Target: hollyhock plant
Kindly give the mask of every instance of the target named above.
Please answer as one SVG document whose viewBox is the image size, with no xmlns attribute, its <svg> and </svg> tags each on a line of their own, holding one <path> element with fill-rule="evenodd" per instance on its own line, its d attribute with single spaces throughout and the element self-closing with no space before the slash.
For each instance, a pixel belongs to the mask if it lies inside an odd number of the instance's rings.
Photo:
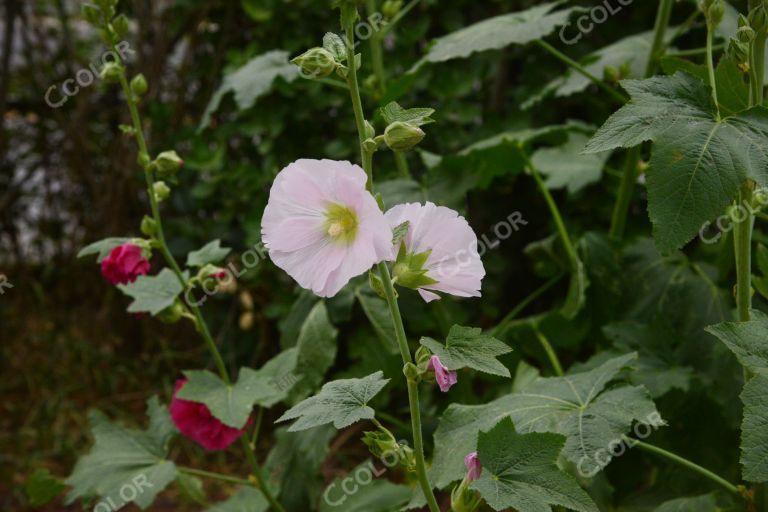
<svg viewBox="0 0 768 512">
<path fill-rule="evenodd" d="M 127 243 L 118 246 L 112 249 L 107 257 L 102 260 L 101 265 L 101 272 L 104 278 L 113 284 L 127 284 L 135 281 L 139 275 L 146 275 L 150 269 L 150 261 L 144 256 L 142 248 L 135 244 Z"/>
<path fill-rule="evenodd" d="M 225 449 L 234 442 L 245 432 L 245 428 L 238 429 L 227 426 L 213 416 L 206 405 L 190 401 L 180 399 L 176 396 L 186 383 L 186 379 L 180 379 L 176 382 L 173 396 L 169 408 L 171 417 L 178 430 L 185 436 L 196 442 L 208 451 L 216 451 Z"/>
<path fill-rule="evenodd" d="M 428 202 L 424 205 L 417 203 L 408 203 L 395 206 L 385 213 L 392 230 L 407 221 L 409 225 L 408 230 L 402 240 L 402 245 L 394 249 L 397 255 L 394 271 L 400 285 L 417 289 L 422 298 L 427 302 L 441 298 L 434 290 L 462 297 L 480 297 L 481 280 L 485 275 L 485 270 L 477 250 L 477 237 L 465 219 L 454 210 Z"/>
<path fill-rule="evenodd" d="M 366 189 L 367 176 L 359 166 L 340 161 L 303 159 L 290 164 L 278 174 L 272 187 L 262 221 L 262 239 L 273 262 L 297 281 L 299 285 L 323 297 L 332 297 L 354 277 L 370 269 L 373 265 L 390 257 L 392 233 L 375 199 Z"/>
<path fill-rule="evenodd" d="M 471 452 L 465 456 L 464 460 L 464 464 L 467 470 L 467 474 L 466 478 L 469 482 L 478 479 L 482 471 L 482 466 L 480 462 L 478 457 L 478 453 L 476 452 Z"/>
<path fill-rule="evenodd" d="M 426 368 L 434 371 L 436 380 L 441 391 L 446 392 L 455 384 L 457 383 L 457 372 L 449 370 L 444 366 L 437 355 L 432 355 Z"/>
</svg>

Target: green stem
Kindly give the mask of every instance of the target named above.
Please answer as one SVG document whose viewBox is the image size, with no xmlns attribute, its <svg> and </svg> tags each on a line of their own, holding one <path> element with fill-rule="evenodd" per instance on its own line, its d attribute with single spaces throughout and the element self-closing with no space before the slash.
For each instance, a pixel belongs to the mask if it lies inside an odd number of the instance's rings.
<svg viewBox="0 0 768 512">
<path fill-rule="evenodd" d="M 164 259 L 174 273 L 183 288 L 187 289 L 187 283 L 178 264 L 168 248 L 165 237 L 158 203 L 154 193 L 154 178 L 149 165 L 144 165 L 144 172 L 152 215 L 156 226 L 155 238 L 158 243 L 159 249 Z M 119 81 L 127 102 L 139 150 L 140 160 L 149 161 L 149 153 L 135 97 L 131 90 L 124 71 L 119 74 Z M 213 358 L 221 378 L 227 385 L 231 383 L 223 358 L 209 330 L 199 307 L 194 304 L 187 304 L 195 319 L 196 328 L 203 338 Z M 246 438 L 242 437 L 247 459 L 257 480 L 261 485 L 262 480 L 261 471 L 253 451 Z M 285 512 L 284 508 L 280 505 L 272 494 L 262 485 L 260 490 L 277 512 Z M 112 49 L 117 59 L 118 52 L 114 44 Z"/>
<path fill-rule="evenodd" d="M 651 49 L 649 54 L 645 72 L 646 77 L 652 76 L 655 72 L 658 61 L 662 55 L 666 45 L 665 36 L 667 28 L 669 24 L 673 4 L 673 0 L 660 0 L 655 21 L 654 30 L 654 37 Z"/>
<path fill-rule="evenodd" d="M 717 120 L 720 120 L 720 115 L 718 98 L 713 57 L 713 48 L 714 28 L 708 28 L 706 43 L 706 53 L 707 67 L 710 87 L 713 101 L 715 105 L 717 114 Z"/>
<path fill-rule="evenodd" d="M 569 235 L 557 205 L 549 190 L 540 175 L 537 169 L 524 151 L 521 151 L 524 156 L 527 166 L 547 204 L 556 226 L 567 255 L 572 272 L 578 272 L 579 260 L 578 255 Z"/>
<path fill-rule="evenodd" d="M 405 178 L 409 179 L 412 177 L 407 160 L 405 153 L 397 151 L 393 151 L 395 162 L 398 170 L 401 175 Z"/>
<path fill-rule="evenodd" d="M 558 377 L 562 377 L 564 373 L 563 369 L 556 352 L 549 341 L 539 329 L 534 325 L 534 331 L 537 338 L 542 347 L 545 351 L 555 373 Z"/>
<path fill-rule="evenodd" d="M 630 205 L 637 179 L 637 170 L 641 155 L 641 146 L 630 149 L 627 153 L 619 189 L 612 213 L 611 225 L 609 231 L 610 237 L 615 240 L 621 240 L 624 235 Z M 654 74 L 657 63 L 663 54 L 666 46 L 666 36 L 673 4 L 673 0 L 660 0 L 655 21 L 653 43 L 648 55 L 648 60 L 646 64 L 645 77 L 648 78 Z"/>
<path fill-rule="evenodd" d="M 752 195 L 752 190 L 750 184 L 745 184 L 739 192 L 738 212 L 746 217 L 743 221 L 736 223 L 734 227 L 734 239 L 735 261 L 737 278 L 736 291 L 736 301 L 739 321 L 750 321 L 750 316 L 752 291 L 751 286 L 751 248 L 752 232 L 754 224 L 754 217 L 749 211 Z"/>
<path fill-rule="evenodd" d="M 538 39 L 536 43 L 551 54 L 591 81 L 622 105 L 628 101 L 627 97 L 594 75 L 576 61 L 561 52 L 544 40 Z"/>
<path fill-rule="evenodd" d="M 609 233 L 610 238 L 617 240 L 622 240 L 625 231 L 629 208 L 637 179 L 637 169 L 640 157 L 641 150 L 641 146 L 636 146 L 628 150 L 626 156 L 622 176 L 616 201 L 614 205 Z"/>
<path fill-rule="evenodd" d="M 550 289 L 561 280 L 564 274 L 558 274 L 545 283 L 517 304 L 501 321 L 492 331 L 492 336 L 497 337 L 503 335 L 506 331 L 510 323 L 531 303 Z"/>
<path fill-rule="evenodd" d="M 347 77 L 358 133 L 363 166 L 368 178 L 368 190 L 372 189 L 372 153 L 365 148 L 365 120 L 358 86 L 357 73 L 354 64 L 354 30 L 353 23 L 349 22 L 344 28 L 347 41 L 348 69 Z M 417 383 L 407 380 L 408 389 L 411 424 L 416 462 L 416 471 L 418 480 L 431 512 L 441 512 L 439 508 L 426 472 L 426 463 L 424 454 L 418 391 Z M 412 364 L 413 360 L 408 343 L 392 280 L 386 262 L 378 263 L 378 270 L 380 274 L 395 332 L 397 342 L 404 364 Z"/>
<path fill-rule="evenodd" d="M 370 37 L 369 44 L 371 55 L 371 59 L 379 93 L 383 95 L 386 89 L 386 79 L 383 59 L 382 40 L 377 37 Z M 376 0 L 366 0 L 366 10 L 370 18 L 376 11 Z"/>
<path fill-rule="evenodd" d="M 253 486 L 252 482 L 248 480 L 218 473 L 186 467 L 177 466 L 177 469 L 182 473 L 200 477 L 218 480 L 241 485 Z"/>
<path fill-rule="evenodd" d="M 737 487 L 718 475 L 698 465 L 687 459 L 663 449 L 636 439 L 626 438 L 626 440 L 630 446 L 636 446 L 644 451 L 658 455 L 687 468 L 701 475 L 722 487 L 732 493 L 738 496 L 743 496 L 741 490 Z"/>
</svg>

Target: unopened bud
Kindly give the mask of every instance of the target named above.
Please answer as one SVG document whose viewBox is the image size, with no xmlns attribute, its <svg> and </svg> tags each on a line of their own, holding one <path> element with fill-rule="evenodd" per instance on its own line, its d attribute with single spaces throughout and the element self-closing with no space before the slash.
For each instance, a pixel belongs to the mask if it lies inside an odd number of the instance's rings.
<svg viewBox="0 0 768 512">
<path fill-rule="evenodd" d="M 160 177 L 173 176 L 184 164 L 184 162 L 174 150 L 161 152 L 152 163 L 153 170 L 157 172 Z"/>
<path fill-rule="evenodd" d="M 416 146 L 425 136 L 425 132 L 417 126 L 405 122 L 397 121 L 387 127 L 384 134 L 384 139 L 388 147 L 395 151 L 404 152 Z"/>
<path fill-rule="evenodd" d="M 239 319 L 239 328 L 244 331 L 248 331 L 253 327 L 254 321 L 254 313 L 249 311 L 242 314 Z"/>
<path fill-rule="evenodd" d="M 326 77 L 333 73 L 337 66 L 336 60 L 333 54 L 324 48 L 316 47 L 307 51 L 301 55 L 291 60 L 291 63 L 299 66 L 304 76 L 310 78 L 321 78 Z"/>
<path fill-rule="evenodd" d="M 412 363 L 408 362 L 403 366 L 403 372 L 406 377 L 408 381 L 418 383 L 421 378 L 421 373 L 416 365 Z"/>
<path fill-rule="evenodd" d="M 128 31 L 129 27 L 129 19 L 123 14 L 121 14 L 112 20 L 111 24 L 116 36 L 119 38 L 123 37 Z"/>
<path fill-rule="evenodd" d="M 145 215 L 142 220 L 140 228 L 142 233 L 150 237 L 155 235 L 157 227 L 156 222 L 152 217 Z"/>
<path fill-rule="evenodd" d="M 100 26 L 102 22 L 102 12 L 100 8 L 94 5 L 90 4 L 82 4 L 81 8 L 81 12 L 84 18 L 91 24 L 95 26 Z"/>
<path fill-rule="evenodd" d="M 100 76 L 105 82 L 110 83 L 114 83 L 118 82 L 123 71 L 122 66 L 116 62 L 107 62 L 103 67 L 100 72 Z"/>
<path fill-rule="evenodd" d="M 183 315 L 185 311 L 185 307 L 177 297 L 175 302 L 170 306 L 161 311 L 157 316 L 157 317 L 161 322 L 169 324 L 176 323 Z"/>
<path fill-rule="evenodd" d="M 714 1 L 707 11 L 707 18 L 709 23 L 713 29 L 719 25 L 723 18 L 725 13 L 725 6 L 722 0 L 714 0 Z"/>
<path fill-rule="evenodd" d="M 154 183 L 153 187 L 153 191 L 155 198 L 157 202 L 161 202 L 168 198 L 170 194 L 171 190 L 166 183 L 162 181 L 159 181 Z"/>
<path fill-rule="evenodd" d="M 382 13 L 388 20 L 396 16 L 402 8 L 403 2 L 402 0 L 386 0 L 382 6 Z"/>
<path fill-rule="evenodd" d="M 138 97 L 142 96 L 147 92 L 148 86 L 147 82 L 143 74 L 138 74 L 131 80 L 130 84 L 130 88 L 134 95 L 138 96 Z"/>
</svg>

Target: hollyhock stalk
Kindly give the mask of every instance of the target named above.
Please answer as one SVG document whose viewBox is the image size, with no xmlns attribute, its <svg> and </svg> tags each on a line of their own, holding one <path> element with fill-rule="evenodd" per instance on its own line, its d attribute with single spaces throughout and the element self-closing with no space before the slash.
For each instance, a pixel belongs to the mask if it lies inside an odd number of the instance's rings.
<svg viewBox="0 0 768 512">
<path fill-rule="evenodd" d="M 372 171 L 373 151 L 365 145 L 366 136 L 365 119 L 360 94 L 355 63 L 355 54 L 354 19 L 349 16 L 344 27 L 346 38 L 348 70 L 347 79 L 357 127 L 363 168 L 368 176 L 368 189 L 373 191 L 373 175 Z M 407 384 L 417 476 L 421 490 L 426 499 L 430 512 L 440 512 L 440 508 L 435 497 L 427 475 L 423 444 L 423 437 L 420 412 L 418 384 L 415 380 L 407 377 Z M 413 366 L 413 358 L 409 348 L 407 338 L 388 266 L 385 262 L 377 263 L 377 269 L 381 279 L 386 299 L 395 330 L 396 338 L 403 362 L 406 367 Z"/>
<path fill-rule="evenodd" d="M 133 131 L 139 150 L 138 160 L 143 169 L 151 208 L 152 217 L 156 225 L 154 237 L 157 247 L 183 287 L 186 288 L 187 283 L 178 264 L 167 246 L 157 199 L 154 193 L 155 182 L 152 170 L 149 165 L 150 161 L 149 153 L 137 104 L 137 99 L 130 87 L 124 71 L 124 64 L 114 43 L 112 49 L 116 61 L 120 66 L 119 81 L 127 102 L 133 127 Z M 214 360 L 221 379 L 227 384 L 231 383 L 225 364 L 207 325 L 200 309 L 195 304 L 191 303 L 186 305 L 192 313 L 196 329 L 202 336 Z M 241 442 L 256 482 L 256 486 L 275 510 L 279 512 L 286 512 L 282 506 L 267 488 L 255 452 L 255 447 L 250 444 L 245 436 L 241 436 Z"/>
</svg>

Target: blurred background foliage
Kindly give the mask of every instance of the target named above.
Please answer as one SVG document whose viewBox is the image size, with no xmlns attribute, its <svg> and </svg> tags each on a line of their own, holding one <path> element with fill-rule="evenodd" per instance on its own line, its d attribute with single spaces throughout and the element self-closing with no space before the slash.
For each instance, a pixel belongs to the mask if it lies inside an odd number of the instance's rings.
<svg viewBox="0 0 768 512">
<path fill-rule="evenodd" d="M 88 444 L 86 410 L 93 407 L 135 425 L 150 394 L 168 395 L 179 370 L 209 364 L 207 352 L 189 326 L 168 326 L 126 314 L 127 299 L 102 280 L 94 262 L 74 257 L 82 245 L 109 236 L 135 236 L 147 206 L 133 142 L 116 128 L 128 118 L 118 89 L 97 81 L 54 109 L 45 102 L 46 91 L 102 57 L 103 45 L 79 15 L 79 2 L 73 0 L 2 1 L 0 32 L 0 270 L 14 286 L 1 295 L 0 508 L 4 510 L 27 510 L 21 487 L 29 473 L 42 466 L 63 477 Z M 226 76 L 267 51 L 282 50 L 293 56 L 319 44 L 325 31 L 338 31 L 337 15 L 324 0 L 122 0 L 120 9 L 130 17 L 130 70 L 146 75 L 151 90 L 142 105 L 152 153 L 175 148 L 187 163 L 164 210 L 170 246 L 179 257 L 217 237 L 240 254 L 259 243 L 260 219 L 275 173 L 298 157 L 357 160 L 355 128 L 348 95 L 344 89 L 303 79 L 276 78 L 253 103 L 226 93 L 207 120 L 203 113 Z M 479 156 L 435 167 L 436 159 L 503 132 L 563 124 L 571 120 L 599 126 L 617 106 L 593 87 L 562 97 L 545 99 L 524 110 L 522 105 L 567 71 L 563 64 L 535 45 L 488 52 L 406 73 L 435 38 L 488 17 L 531 7 L 539 2 L 524 0 L 423 0 L 386 37 L 384 55 L 388 85 L 383 95 L 365 58 L 363 100 L 369 113 L 393 99 L 408 107 L 434 107 L 437 111 L 419 151 L 407 154 L 412 176 L 408 182 L 389 155 L 377 156 L 377 180 L 386 182 L 386 201 L 429 200 L 459 208 L 479 235 L 494 241 L 494 226 L 518 211 L 528 223 L 483 256 L 487 272 L 482 299 L 461 302 L 448 298 L 428 309 L 411 291 L 400 294 L 411 334 L 440 336 L 453 323 L 492 328 L 522 300 L 560 270 L 562 263 L 547 207 L 519 162 L 500 146 Z M 568 367 L 615 342 L 601 328 L 620 319 L 656 323 L 670 342 L 659 349 L 658 360 L 683 369 L 682 384 L 663 389 L 658 406 L 672 426 L 658 434 L 704 465 L 736 478 L 738 453 L 707 448 L 702 439 L 728 439 L 736 446 L 739 414 L 731 359 L 700 331 L 702 326 L 730 316 L 729 275 L 697 259 L 716 260 L 699 247 L 690 254 L 661 259 L 647 238 L 650 231 L 641 190 L 631 206 L 629 232 L 639 239 L 620 253 L 605 238 L 622 158 L 611 157 L 604 173 L 576 191 L 553 191 L 586 262 L 592 283 L 584 312 L 571 321 L 549 310 L 566 294 L 567 278 L 559 281 L 525 308 L 525 319 L 508 323 L 501 335 L 517 349 L 504 362 L 513 369 L 522 358 L 550 373 L 535 339 L 537 328 L 547 335 Z M 262 261 L 241 277 L 236 292 L 211 299 L 204 309 L 229 365 L 260 365 L 285 346 L 313 302 L 268 261 Z M 652 467 L 640 454 L 632 453 L 616 461 L 594 491 L 643 511 L 658 499 L 701 491 L 700 482 L 671 467 Z M 329 376 L 360 376 L 383 366 L 391 377 L 400 373 L 398 358 L 387 356 L 350 289 L 328 303 L 331 318 L 340 329 L 338 355 Z M 652 29 L 657 3 L 637 0 L 570 47 L 553 35 L 550 42 L 577 60 L 623 38 Z M 319 489 L 367 458 L 356 428 L 326 436 L 329 446 L 309 475 Z M 477 404 L 511 390 L 509 382 L 481 377 L 461 380 L 452 400 Z M 200 510 L 175 491 L 162 495 L 152 510 Z M 425 437 L 430 440 L 444 397 L 425 396 Z M 392 416 L 407 418 L 407 403 L 397 391 L 385 410 Z M 702 46 L 700 24 L 674 43 L 684 48 Z M 693 2 L 678 2 L 672 23 L 682 23 L 694 10 Z M 214 457 L 214 464 L 237 471 L 243 462 L 227 453 Z M 259 451 L 265 458 L 276 436 L 265 434 Z M 201 454 L 187 445 L 180 456 L 201 461 Z M 276 416 L 268 412 L 264 425 L 268 431 Z M 640 49 L 631 48 L 628 56 L 645 58 Z M 705 376 L 692 382 L 692 368 Z M 66 510 L 58 503 L 47 510 Z"/>
</svg>

